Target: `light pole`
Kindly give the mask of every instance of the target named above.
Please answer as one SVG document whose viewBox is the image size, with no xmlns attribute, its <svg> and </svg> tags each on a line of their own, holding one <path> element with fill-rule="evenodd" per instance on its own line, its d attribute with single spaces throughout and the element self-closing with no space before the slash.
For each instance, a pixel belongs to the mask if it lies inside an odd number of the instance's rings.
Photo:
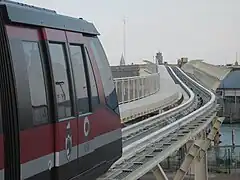
<svg viewBox="0 0 240 180">
<path fill-rule="evenodd" d="M 123 23 L 123 51 L 125 62 L 126 64 L 126 19 L 124 16 Z"/>
</svg>

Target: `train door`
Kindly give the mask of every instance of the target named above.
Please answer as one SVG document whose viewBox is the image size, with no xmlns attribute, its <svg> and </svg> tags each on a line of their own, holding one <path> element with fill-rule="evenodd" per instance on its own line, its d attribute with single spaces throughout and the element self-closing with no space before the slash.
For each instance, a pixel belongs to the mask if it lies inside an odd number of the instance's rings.
<svg viewBox="0 0 240 180">
<path fill-rule="evenodd" d="M 78 154 L 78 115 L 76 112 L 76 101 L 74 79 L 72 72 L 72 65 L 70 61 L 69 52 L 66 35 L 64 31 L 46 28 L 42 31 L 44 31 L 44 36 L 46 44 L 46 47 L 48 47 L 49 57 L 52 75 L 53 92 L 54 100 L 55 117 L 56 121 L 55 128 L 55 163 L 57 179 L 60 180 L 65 180 L 77 175 L 78 173 L 78 160 L 77 162 Z"/>
<path fill-rule="evenodd" d="M 82 173 L 88 170 L 93 168 L 98 163 L 97 158 L 93 156 L 92 152 L 93 153 L 96 147 L 92 140 L 95 138 L 93 134 L 94 134 L 92 127 L 98 123 L 96 119 L 92 117 L 92 115 L 96 106 L 99 105 L 99 100 L 97 88 L 93 71 L 90 61 L 86 52 L 85 46 L 85 42 L 84 38 L 81 33 L 66 32 L 70 56 L 73 68 L 73 73 L 75 81 L 76 92 L 77 112 L 79 118 L 78 123 L 78 151 L 79 173 Z"/>
</svg>

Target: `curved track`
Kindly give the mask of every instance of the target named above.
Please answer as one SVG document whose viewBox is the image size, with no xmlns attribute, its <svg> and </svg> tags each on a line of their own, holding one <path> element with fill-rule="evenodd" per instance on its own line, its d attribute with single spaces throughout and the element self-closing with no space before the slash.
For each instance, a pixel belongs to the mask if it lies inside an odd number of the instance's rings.
<svg viewBox="0 0 240 180">
<path fill-rule="evenodd" d="M 122 158 L 114 164 L 110 170 L 99 179 L 129 179 L 131 180 L 138 179 L 179 148 L 187 142 L 187 141 L 195 136 L 209 125 L 216 113 L 217 107 L 216 99 L 214 94 L 190 78 L 178 68 L 174 67 L 169 69 L 170 73 L 175 76 L 175 80 L 187 89 L 192 94 L 188 102 L 191 105 L 184 111 L 182 110 L 176 113 L 180 108 L 187 108 L 185 103 L 182 107 L 178 106 L 177 108 L 173 109 L 171 113 L 167 113 L 158 118 L 154 116 L 150 121 L 149 119 L 123 130 L 123 140 L 124 144 L 132 138 L 131 133 L 135 137 L 135 141 L 130 143 L 124 147 Z M 166 121 L 167 114 L 174 118 L 172 121 Z M 178 118 L 179 112 L 186 112 L 182 116 Z M 147 128 L 149 128 L 149 135 L 145 135 L 148 132 Z M 161 127 L 158 123 L 162 123 Z M 142 128 L 142 132 L 138 130 Z M 165 124 L 163 122 L 169 122 Z"/>
</svg>

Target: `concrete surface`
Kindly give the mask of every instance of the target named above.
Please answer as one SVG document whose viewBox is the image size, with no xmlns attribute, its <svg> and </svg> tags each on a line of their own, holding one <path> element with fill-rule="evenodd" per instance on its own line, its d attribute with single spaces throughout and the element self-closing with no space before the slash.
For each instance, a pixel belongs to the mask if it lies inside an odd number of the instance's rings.
<svg viewBox="0 0 240 180">
<path fill-rule="evenodd" d="M 120 109 L 120 113 L 122 113 L 127 110 L 131 109 L 133 107 L 142 106 L 142 104 L 151 104 L 160 100 L 160 101 L 165 99 L 169 97 L 174 95 L 175 93 L 179 92 L 183 93 L 184 97 L 184 102 L 188 99 L 188 95 L 186 93 L 181 87 L 180 85 L 175 84 L 175 83 L 172 79 L 164 65 L 160 65 L 159 67 L 160 77 L 160 89 L 157 93 L 141 99 L 131 102 L 124 104 L 119 105 Z"/>
</svg>

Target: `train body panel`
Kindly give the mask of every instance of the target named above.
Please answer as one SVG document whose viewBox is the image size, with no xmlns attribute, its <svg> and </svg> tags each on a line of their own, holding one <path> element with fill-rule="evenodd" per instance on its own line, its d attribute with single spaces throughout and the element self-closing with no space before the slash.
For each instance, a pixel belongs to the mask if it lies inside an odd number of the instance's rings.
<svg viewBox="0 0 240 180">
<path fill-rule="evenodd" d="M 3 179 L 4 177 L 4 147 L 3 136 L 4 135 L 0 134 L 0 179 Z"/>
<path fill-rule="evenodd" d="M 3 131 L 2 117 L 1 108 L 1 102 L 0 104 L 0 179 L 4 179 L 4 146 Z"/>
<path fill-rule="evenodd" d="M 117 138 L 120 142 L 121 131 L 118 127 L 119 127 L 117 122 L 118 120 L 114 114 L 109 114 L 107 109 L 103 108 L 99 108 L 95 113 L 77 120 L 65 121 L 57 124 L 56 128 L 56 132 L 58 135 L 56 150 L 54 152 L 53 143 L 53 138 L 52 133 L 55 125 L 46 125 L 23 131 L 20 134 L 20 140 L 21 161 L 22 177 L 25 178 L 30 177 L 37 174 L 42 177 L 40 173 L 44 173 L 54 166 L 59 167 L 63 166 L 67 164 L 71 170 L 75 169 L 77 174 L 78 171 L 84 172 L 91 167 L 95 165 L 99 162 L 104 162 L 104 152 L 101 147 L 107 146 L 111 148 L 103 148 L 110 152 L 113 152 L 113 156 L 115 156 L 121 152 L 115 150 L 117 153 L 114 154 L 114 148 L 119 142 L 115 142 Z M 68 125 L 70 123 L 71 132 L 72 136 L 72 143 L 71 152 L 68 160 L 66 149 L 66 128 Z M 101 156 L 91 157 L 91 153 L 92 154 L 96 153 L 93 151 L 102 151 Z M 86 117 L 89 121 L 90 127 L 83 126 L 85 121 Z M 61 178 L 65 179 L 64 177 L 68 174 L 65 168 L 63 174 L 61 174 Z M 78 134 L 76 130 L 77 122 L 79 125 L 79 129 L 82 129 Z M 99 124 L 98 119 L 106 119 L 106 121 L 102 121 L 101 126 Z M 89 132 L 87 139 L 85 137 L 85 133 Z M 79 165 L 79 169 L 75 168 L 75 164 Z M 88 154 L 87 160 L 82 159 Z M 105 126 L 110 127 L 106 130 Z M 54 155 L 56 159 L 54 163 Z M 78 159 L 76 155 L 76 154 L 78 154 Z M 41 169 L 37 168 L 41 166 Z"/>
<path fill-rule="evenodd" d="M 104 173 L 115 161 L 121 157 L 122 151 L 121 124 L 116 93 L 111 72 L 107 58 L 98 37 L 98 33 L 93 25 L 81 19 L 76 19 L 59 15 L 51 11 L 7 1 L 0 1 L 0 40 L 3 45 L 0 49 L 1 54 L 0 61 L 0 79 L 2 83 L 0 96 L 1 103 L 6 102 L 1 108 L 3 113 L 2 136 L 0 127 L 0 180 L 4 179 L 3 174 L 8 179 L 50 180 L 87 179 L 95 178 Z M 22 13 L 28 16 L 23 19 Z"/>
</svg>

